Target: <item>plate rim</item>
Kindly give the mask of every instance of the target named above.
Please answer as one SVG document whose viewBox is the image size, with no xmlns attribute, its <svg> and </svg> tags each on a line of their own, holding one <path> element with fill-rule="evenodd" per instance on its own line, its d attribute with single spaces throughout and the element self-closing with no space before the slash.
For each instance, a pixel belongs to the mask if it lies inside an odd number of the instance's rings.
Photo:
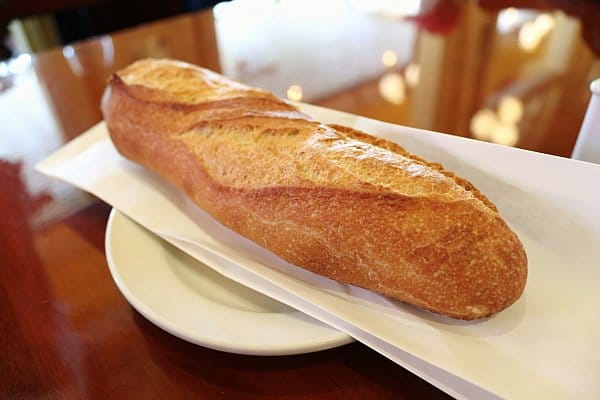
<svg viewBox="0 0 600 400">
<path fill-rule="evenodd" d="M 276 346 L 270 345 L 266 342 L 261 344 L 255 343 L 238 343 L 200 334 L 191 334 L 177 327 L 176 322 L 170 321 L 156 312 L 141 299 L 131 291 L 128 284 L 123 280 L 123 276 L 119 272 L 119 262 L 115 258 L 112 242 L 117 223 L 126 223 L 133 224 L 142 229 L 149 235 L 154 234 L 134 221 L 125 214 L 113 207 L 109 215 L 105 232 L 105 254 L 111 277 L 128 303 L 147 320 L 161 329 L 183 340 L 203 347 L 235 354 L 270 356 L 304 354 L 330 349 L 354 342 L 353 338 L 344 333 L 331 328 L 331 334 L 315 340 L 308 340 L 300 342 L 281 344 Z M 295 310 L 289 315 L 295 315 L 301 318 L 313 318 Z M 230 308 L 231 310 L 244 315 L 244 311 Z M 272 314 L 280 316 L 286 314 L 276 312 Z M 228 308 L 224 304 L 222 308 Z M 161 240 L 159 236 L 155 236 Z"/>
</svg>

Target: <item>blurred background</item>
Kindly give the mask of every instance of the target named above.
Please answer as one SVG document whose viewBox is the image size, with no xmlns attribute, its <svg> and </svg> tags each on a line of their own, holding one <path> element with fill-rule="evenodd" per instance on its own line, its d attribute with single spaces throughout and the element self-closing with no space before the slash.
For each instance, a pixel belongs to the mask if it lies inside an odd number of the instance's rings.
<svg viewBox="0 0 600 400">
<path fill-rule="evenodd" d="M 27 52 L 39 52 L 49 48 L 70 43 L 87 38 L 108 33 L 155 20 L 205 8 L 216 4 L 218 0 L 99 0 L 0 0 L 0 24 L 2 35 L 0 59 L 7 59 L 16 54 Z"/>
<path fill-rule="evenodd" d="M 590 98 L 589 83 L 600 75 L 600 2 L 585 0 L 265 0 L 236 0 L 225 2 L 202 0 L 57 0 L 35 1 L 0 0 L 0 25 L 2 29 L 2 47 L 0 58 L 0 159 L 23 164 L 24 178 L 34 194 L 49 186 L 33 171 L 33 165 L 64 143 L 103 119 L 98 106 L 109 74 L 142 57 L 169 57 L 204 66 L 250 85 L 262 87 L 288 99 L 307 102 L 392 123 L 452 134 L 570 158 Z M 52 197 L 61 197 L 54 185 Z"/>
<path fill-rule="evenodd" d="M 143 57 L 170 57 L 206 67 L 243 82 L 267 89 L 284 98 L 311 103 L 392 123 L 570 158 L 591 96 L 589 84 L 600 75 L 600 1 L 587 0 L 236 0 L 224 2 L 197 0 L 0 0 L 0 328 L 0 374 L 0 397 L 54 399 L 78 397 L 110 398 L 110 393 L 148 393 L 150 398 L 176 387 L 187 397 L 204 390 L 222 397 L 236 385 L 251 398 L 282 398 L 297 390 L 305 398 L 338 393 L 333 389 L 341 387 L 356 398 L 377 392 L 386 397 L 433 398 L 408 372 L 376 360 L 376 352 L 331 353 L 288 363 L 265 364 L 255 372 L 249 357 L 231 365 L 232 357 L 203 352 L 196 360 L 193 348 L 173 342 L 128 308 L 108 274 L 104 244 L 106 220 L 112 207 L 77 189 L 36 172 L 35 165 L 67 142 L 101 121 L 100 101 L 108 77 L 117 70 Z M 288 382 L 278 382 L 267 392 L 253 381 L 267 376 L 294 377 L 290 392 Z M 523 208 L 530 204 L 528 191 L 515 190 L 507 195 Z M 560 187 L 553 187 L 551 195 L 538 194 L 551 202 L 573 198 Z M 304 382 L 332 365 L 337 372 L 332 381 L 328 375 L 307 387 Z M 477 179 L 488 176 L 484 164 L 462 169 L 482 172 Z M 569 172 L 548 169 L 548 178 Z M 534 246 L 552 245 L 532 236 Z M 283 365 L 288 373 L 272 376 Z M 589 191 L 597 191 L 598 183 L 590 182 Z M 534 218 L 546 213 L 531 209 Z M 348 362 L 357 355 L 368 360 Z M 358 385 L 346 385 L 349 379 L 357 379 Z M 512 163 L 509 157 L 496 161 Z"/>
<path fill-rule="evenodd" d="M 10 76 L 27 67 L 33 54 L 39 54 L 37 74 L 51 74 L 49 62 L 67 62 L 75 77 L 86 75 L 90 101 L 98 101 L 106 75 L 141 56 L 176 57 L 215 69 L 233 78 L 274 91 L 277 95 L 327 106 L 386 121 L 470 137 L 568 157 L 575 140 L 574 126 L 578 126 L 589 98 L 587 87 L 594 77 L 600 76 L 598 57 L 600 49 L 600 14 L 595 1 L 514 0 L 402 0 L 241 0 L 219 3 L 213 0 L 58 0 L 36 1 L 0 0 L 0 25 L 2 29 L 2 49 L 0 53 L 0 90 L 6 90 L 15 82 Z M 90 122 L 80 123 L 69 116 L 70 122 L 64 122 L 68 138 L 87 128 Z M 45 95 L 60 107 L 64 102 L 50 82 L 43 82 Z M 191 16 L 208 9 L 213 21 Z M 51 55 L 56 48 L 62 48 L 60 54 Z"/>
</svg>

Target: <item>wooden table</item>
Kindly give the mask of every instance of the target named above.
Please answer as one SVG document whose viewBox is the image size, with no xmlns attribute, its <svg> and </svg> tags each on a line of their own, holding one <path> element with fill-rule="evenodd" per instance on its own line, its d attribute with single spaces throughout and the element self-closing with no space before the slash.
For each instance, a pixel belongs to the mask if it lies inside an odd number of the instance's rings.
<svg viewBox="0 0 600 400">
<path fill-rule="evenodd" d="M 240 2 L 149 24 L 31 56 L 23 55 L 7 64 L 0 81 L 0 363 L 0 398 L 73 398 L 445 398 L 445 394 L 359 342 L 312 354 L 272 357 L 229 354 L 186 343 L 152 325 L 125 301 L 108 272 L 103 240 L 110 207 L 99 200 L 35 173 L 33 164 L 101 119 L 98 104 L 108 74 L 141 57 L 171 57 L 203 65 L 254 85 L 262 86 L 280 95 L 302 100 L 394 123 L 499 142 L 566 157 L 570 156 L 589 98 L 588 83 L 600 74 L 600 62 L 597 35 L 598 6 L 590 2 L 513 2 L 537 10 L 506 9 L 512 2 L 490 1 L 460 3 L 443 1 L 421 10 L 404 9 L 386 12 L 364 8 L 315 8 L 311 14 L 287 1 L 249 12 Z M 521 32 L 532 27 L 537 17 L 539 22 L 534 39 Z"/>
</svg>

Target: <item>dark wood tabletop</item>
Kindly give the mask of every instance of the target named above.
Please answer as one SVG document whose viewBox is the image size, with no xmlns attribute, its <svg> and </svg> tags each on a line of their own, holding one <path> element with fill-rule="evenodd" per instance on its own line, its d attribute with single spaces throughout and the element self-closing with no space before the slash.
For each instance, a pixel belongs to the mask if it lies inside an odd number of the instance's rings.
<svg viewBox="0 0 600 400">
<path fill-rule="evenodd" d="M 105 231 L 111 207 L 90 195 L 35 172 L 34 164 L 102 119 L 98 105 L 108 75 L 141 57 L 169 57 L 195 63 L 283 96 L 394 123 L 500 143 L 569 158 L 590 98 L 589 83 L 600 75 L 599 5 L 593 2 L 537 1 L 422 1 L 419 9 L 408 5 L 394 9 L 376 9 L 368 2 L 333 2 L 328 9 L 325 2 L 279 2 L 255 8 L 237 0 L 212 9 L 162 20 L 32 55 L 23 54 L 0 65 L 0 354 L 0 398 L 30 399 L 178 398 L 441 399 L 448 395 L 359 342 L 303 355 L 253 356 L 226 353 L 185 342 L 156 327 L 127 303 L 110 275 L 105 254 Z"/>
</svg>

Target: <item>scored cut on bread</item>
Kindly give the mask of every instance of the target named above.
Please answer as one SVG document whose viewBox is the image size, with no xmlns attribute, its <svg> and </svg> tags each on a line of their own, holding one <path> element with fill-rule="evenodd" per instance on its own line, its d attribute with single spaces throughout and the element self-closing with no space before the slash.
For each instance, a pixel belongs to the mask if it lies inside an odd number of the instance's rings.
<svg viewBox="0 0 600 400">
<path fill-rule="evenodd" d="M 435 163 L 411 154 L 397 144 L 348 127 L 320 123 L 267 91 L 247 86 L 205 69 L 178 61 L 146 59 L 132 64 L 110 77 L 102 101 L 102 110 L 113 144 L 123 156 L 150 169 L 189 195 L 193 201 L 223 224 L 291 263 L 337 281 L 355 285 L 445 316 L 462 319 L 483 318 L 499 312 L 514 303 L 523 293 L 527 277 L 527 258 L 522 243 L 502 218 L 493 203 L 470 183 Z"/>
</svg>

